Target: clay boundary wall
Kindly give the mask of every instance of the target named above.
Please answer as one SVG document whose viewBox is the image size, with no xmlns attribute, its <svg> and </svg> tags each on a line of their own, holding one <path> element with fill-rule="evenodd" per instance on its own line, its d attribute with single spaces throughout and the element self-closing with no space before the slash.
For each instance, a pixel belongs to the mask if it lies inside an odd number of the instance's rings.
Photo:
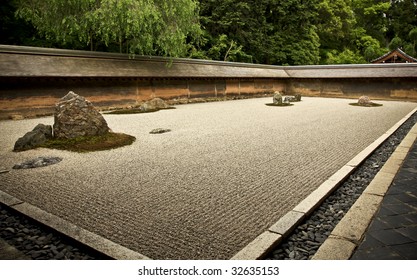
<svg viewBox="0 0 417 280">
<path fill-rule="evenodd" d="M 388 99 L 417 101 L 417 63 L 399 64 L 332 65 L 320 66 L 277 66 L 211 61 L 187 59 L 172 59 L 141 56 L 131 57 L 121 54 L 116 54 L 0 45 L 0 119 L 7 119 L 17 114 L 26 117 L 31 117 L 51 114 L 56 101 L 71 90 L 85 97 L 95 105 L 103 109 L 134 106 L 155 97 L 160 97 L 174 104 L 207 100 L 220 100 L 272 95 L 274 91 L 282 91 L 286 94 L 300 93 L 305 96 L 356 98 L 362 95 L 367 95 L 374 99 Z"/>
</svg>

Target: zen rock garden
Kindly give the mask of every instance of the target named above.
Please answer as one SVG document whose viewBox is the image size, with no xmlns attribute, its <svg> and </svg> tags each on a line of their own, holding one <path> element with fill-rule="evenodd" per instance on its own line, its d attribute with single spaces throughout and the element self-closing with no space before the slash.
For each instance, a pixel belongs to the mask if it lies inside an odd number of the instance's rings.
<svg viewBox="0 0 417 280">
<path fill-rule="evenodd" d="M 301 94 L 296 94 L 293 96 L 288 96 L 284 95 L 280 92 L 276 91 L 273 96 L 273 103 L 268 103 L 265 105 L 270 106 L 290 106 L 294 105 L 291 103 L 296 102 L 300 102 L 301 100 Z"/>
<path fill-rule="evenodd" d="M 151 100 L 147 101 L 142 104 L 138 106 L 125 109 L 115 110 L 113 110 L 109 112 L 106 113 L 108 114 L 132 114 L 147 113 L 156 112 L 160 110 L 171 109 L 175 109 L 175 107 L 172 107 L 162 99 L 160 98 L 154 98 Z"/>
<path fill-rule="evenodd" d="M 383 105 L 381 104 L 380 104 L 372 102 L 368 96 L 361 96 L 356 103 L 351 103 L 349 104 L 353 106 L 370 107 L 379 107 Z"/>
<path fill-rule="evenodd" d="M 23 151 L 39 147 L 44 147 L 70 150 L 84 152 L 109 149 L 131 144 L 135 141 L 134 137 L 129 135 L 113 133 L 108 126 L 106 121 L 97 109 L 91 103 L 83 97 L 71 91 L 60 100 L 55 106 L 54 119 L 54 125 L 50 125 L 38 124 L 33 130 L 28 132 L 22 137 L 17 140 L 14 146 L 14 151 Z M 144 103 L 137 107 L 133 108 L 110 112 L 111 113 L 136 113 L 153 112 L 166 109 L 173 109 L 165 101 L 160 98 L 155 98 Z M 293 96 L 288 96 L 284 95 L 280 92 L 276 91 L 273 96 L 273 102 L 265 105 L 272 106 L 291 106 L 293 102 L 301 102 L 301 94 L 296 94 Z M 350 103 L 350 105 L 366 107 L 374 107 L 383 105 L 372 102 L 368 96 L 361 96 L 356 103 Z M 38 158 L 34 162 L 37 167 L 47 165 L 54 161 L 44 158 L 41 164 Z M 159 134 L 170 132 L 170 129 L 162 128 L 157 128 L 149 132 L 151 134 Z M 72 143 L 76 143 L 75 147 L 68 147 L 66 140 Z M 21 166 L 31 166 L 26 164 Z"/>
<path fill-rule="evenodd" d="M 109 149 L 131 144 L 135 141 L 135 137 L 129 135 L 118 133 L 113 133 L 108 126 L 106 121 L 91 102 L 71 91 L 58 101 L 55 107 L 53 126 L 41 124 L 39 124 L 32 130 L 17 140 L 14 147 L 14 151 L 23 151 L 39 147 L 45 147 L 70 150 L 83 152 Z"/>
</svg>

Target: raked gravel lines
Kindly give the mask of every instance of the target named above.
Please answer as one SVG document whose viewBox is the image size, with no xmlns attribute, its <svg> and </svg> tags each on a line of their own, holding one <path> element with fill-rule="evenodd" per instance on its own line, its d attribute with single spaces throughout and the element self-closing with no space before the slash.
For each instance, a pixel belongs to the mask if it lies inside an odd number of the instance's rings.
<svg viewBox="0 0 417 280">
<path fill-rule="evenodd" d="M 291 107 L 275 107 L 265 106 L 271 99 L 262 98 L 236 101 L 180 105 L 177 109 L 137 115 L 104 115 L 112 131 L 127 133 L 138 138 L 133 145 L 109 151 L 89 153 L 80 153 L 43 149 L 15 153 L 11 151 L 16 140 L 39 123 L 52 124 L 53 118 L 0 122 L 0 170 L 11 170 L 0 175 L 0 190 L 135 251 L 154 259 L 228 259 L 289 211 L 336 171 L 416 107 L 416 103 L 379 101 L 385 106 L 372 108 L 348 106 L 352 100 L 340 99 L 307 98 Z M 56 156 L 64 159 L 58 164 L 30 170 L 12 170 L 13 165 L 40 156 Z M 172 129 L 166 134 L 148 134 L 155 128 Z"/>
</svg>

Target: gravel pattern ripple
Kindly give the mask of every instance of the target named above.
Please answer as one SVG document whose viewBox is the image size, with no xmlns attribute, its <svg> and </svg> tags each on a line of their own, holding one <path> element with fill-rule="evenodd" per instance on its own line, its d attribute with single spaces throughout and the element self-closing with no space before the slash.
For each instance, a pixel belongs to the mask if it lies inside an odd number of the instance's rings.
<svg viewBox="0 0 417 280">
<path fill-rule="evenodd" d="M 335 192 L 326 199 L 320 207 L 316 210 L 300 225 L 296 228 L 292 234 L 279 244 L 266 258 L 270 260 L 304 260 L 311 259 L 325 240 L 370 183 L 400 143 L 417 121 L 417 113 L 414 113 L 404 124 L 377 149 L 373 152 L 371 156 L 361 164 Z"/>
<path fill-rule="evenodd" d="M 278 107 L 264 106 L 272 100 L 261 98 L 226 102 L 182 105 L 174 109 L 150 114 L 128 115 L 105 115 L 106 120 L 113 131 L 133 135 L 137 139 L 132 145 L 113 150 L 83 154 L 47 149 L 39 149 L 16 153 L 11 152 L 15 140 L 39 123 L 51 124 L 54 118 L 0 122 L 0 170 L 10 170 L 0 176 L 0 190 L 71 223 L 153 259 L 229 259 L 235 254 L 289 211 L 356 155 L 416 107 L 414 102 L 381 101 L 383 107 L 371 108 L 360 108 L 348 105 L 352 100 L 341 99 L 307 98 L 291 107 Z M 14 165 L 40 156 L 64 158 L 60 163 L 40 168 L 12 170 Z M 168 133 L 153 135 L 148 132 L 159 127 L 172 130 Z"/>
</svg>

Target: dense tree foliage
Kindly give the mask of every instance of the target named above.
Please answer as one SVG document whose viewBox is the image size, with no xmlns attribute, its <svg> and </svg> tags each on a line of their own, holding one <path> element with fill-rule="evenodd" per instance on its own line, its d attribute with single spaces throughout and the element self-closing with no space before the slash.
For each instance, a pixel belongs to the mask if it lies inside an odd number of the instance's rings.
<svg viewBox="0 0 417 280">
<path fill-rule="evenodd" d="M 153 55 L 182 56 L 186 55 L 186 38 L 199 32 L 198 13 L 198 3 L 193 0 L 178 0 L 174 1 L 156 0 L 151 1 L 147 0 L 17 0 L 18 8 L 16 15 L 32 23 L 44 38 L 60 43 L 78 46 L 78 44 L 89 45 L 92 50 L 95 44 L 102 44 L 106 46 L 117 45 L 120 52 L 136 53 Z"/>
<path fill-rule="evenodd" d="M 388 19 L 390 24 L 389 25 L 388 32 L 389 36 L 393 41 L 390 42 L 390 46 L 395 47 L 402 47 L 404 51 L 410 54 L 415 56 L 417 53 L 415 42 L 416 42 L 415 33 L 415 28 L 417 28 L 417 0 L 392 0 L 389 8 L 387 14 Z"/>
<path fill-rule="evenodd" d="M 253 1 L 227 0 L 201 0 L 201 24 L 204 29 L 207 43 L 203 48 L 209 58 L 259 63 L 276 64 L 314 64 L 318 62 L 319 52 L 319 39 L 316 32 L 316 28 L 313 23 L 315 18 L 314 4 L 317 1 L 288 0 L 284 1 L 273 1 L 269 0 Z M 229 49 L 234 51 L 232 55 L 226 55 Z M 219 48 L 219 42 L 223 42 L 224 46 Z M 216 52 L 213 57 L 213 48 Z"/>
<path fill-rule="evenodd" d="M 153 55 L 175 56 L 231 61 L 285 65 L 359 63 L 366 63 L 392 49 L 401 48 L 410 55 L 417 56 L 417 0 L 288 0 L 284 1 L 272 0 L 180 0 L 173 1 L 159 0 L 2 0 L 0 4 L 0 44 L 11 44 L 95 50 Z"/>
</svg>

